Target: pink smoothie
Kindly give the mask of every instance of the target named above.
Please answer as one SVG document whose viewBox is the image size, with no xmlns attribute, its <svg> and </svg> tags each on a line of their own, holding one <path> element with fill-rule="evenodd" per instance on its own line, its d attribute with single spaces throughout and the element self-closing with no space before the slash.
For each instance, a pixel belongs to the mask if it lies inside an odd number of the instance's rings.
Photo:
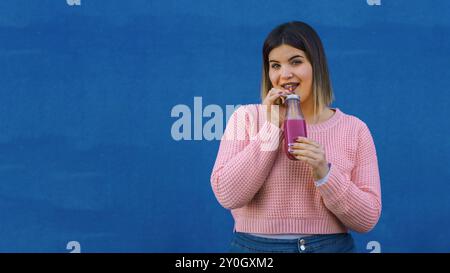
<svg viewBox="0 0 450 273">
<path fill-rule="evenodd" d="M 295 143 L 295 139 L 300 136 L 303 137 L 307 137 L 306 125 L 305 120 L 301 119 L 292 119 L 288 120 L 284 120 L 285 146 L 284 144 L 285 151 L 286 155 L 287 153 L 288 158 L 292 160 L 296 160 L 288 151 L 288 144 L 293 143 Z"/>
</svg>

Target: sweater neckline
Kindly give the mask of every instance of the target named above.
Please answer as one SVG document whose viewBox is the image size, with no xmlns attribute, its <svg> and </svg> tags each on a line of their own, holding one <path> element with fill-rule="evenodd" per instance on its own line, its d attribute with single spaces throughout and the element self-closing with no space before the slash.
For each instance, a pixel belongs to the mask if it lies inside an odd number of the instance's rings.
<svg viewBox="0 0 450 273">
<path fill-rule="evenodd" d="M 327 120 L 323 122 L 316 124 L 306 124 L 307 128 L 307 130 L 312 131 L 322 131 L 327 129 L 330 128 L 335 125 L 342 116 L 343 114 L 340 110 L 339 108 L 330 108 L 330 109 L 335 111 L 335 113 Z"/>
</svg>

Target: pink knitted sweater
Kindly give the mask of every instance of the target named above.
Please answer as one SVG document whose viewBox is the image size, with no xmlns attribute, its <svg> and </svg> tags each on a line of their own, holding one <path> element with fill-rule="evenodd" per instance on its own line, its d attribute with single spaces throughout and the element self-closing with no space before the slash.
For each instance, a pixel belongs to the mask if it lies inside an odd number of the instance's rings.
<svg viewBox="0 0 450 273">
<path fill-rule="evenodd" d="M 283 143 L 284 135 L 283 128 L 279 128 L 266 120 L 264 105 L 246 105 L 237 109 L 230 118 L 221 141 L 216 161 L 211 176 L 211 185 L 217 199 L 222 206 L 231 210 L 235 223 L 235 230 L 239 232 L 271 234 L 326 234 L 346 232 L 350 229 L 359 232 L 368 232 L 376 225 L 381 213 L 381 199 L 380 182 L 376 152 L 372 136 L 366 124 L 359 119 L 335 109 L 335 114 L 327 121 L 313 125 L 307 125 L 308 138 L 320 143 L 324 148 L 327 160 L 331 165 L 328 181 L 320 186 L 315 185 L 310 167 L 305 163 L 288 159 L 284 152 Z"/>
</svg>

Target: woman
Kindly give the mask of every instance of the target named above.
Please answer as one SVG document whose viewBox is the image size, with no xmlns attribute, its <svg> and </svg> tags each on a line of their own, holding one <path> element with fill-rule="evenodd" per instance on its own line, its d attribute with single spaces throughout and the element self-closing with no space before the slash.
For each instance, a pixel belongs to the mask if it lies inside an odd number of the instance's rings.
<svg viewBox="0 0 450 273">
<path fill-rule="evenodd" d="M 338 108 L 330 108 L 333 97 L 324 50 L 318 34 L 304 22 L 289 22 L 276 27 L 264 41 L 263 52 L 262 105 L 246 105 L 237 109 L 229 119 L 211 176 L 211 184 L 215 195 L 222 206 L 231 210 L 235 223 L 231 252 L 355 252 L 354 241 L 348 230 L 367 233 L 376 225 L 381 213 L 381 191 L 376 151 L 370 131 L 364 122 L 353 116 L 345 114 Z M 284 99 L 290 92 L 300 96 L 302 109 L 307 125 L 307 138 L 298 138 L 295 144 L 291 145 L 289 151 L 298 160 L 289 160 L 282 147 L 284 132 L 283 123 L 286 110 Z"/>
</svg>

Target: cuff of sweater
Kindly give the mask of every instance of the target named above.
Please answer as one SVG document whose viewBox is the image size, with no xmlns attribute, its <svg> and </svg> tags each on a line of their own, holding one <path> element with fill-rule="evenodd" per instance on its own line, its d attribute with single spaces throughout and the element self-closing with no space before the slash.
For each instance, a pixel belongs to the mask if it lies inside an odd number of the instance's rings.
<svg viewBox="0 0 450 273">
<path fill-rule="evenodd" d="M 328 174 L 327 183 L 322 184 L 319 186 L 317 188 L 326 203 L 332 204 L 338 201 L 345 193 L 348 189 L 350 185 L 351 181 L 345 178 L 345 176 L 339 172 L 339 170 L 332 164 Z"/>
<path fill-rule="evenodd" d="M 270 122 L 266 121 L 261 128 L 257 135 L 257 139 L 262 142 L 260 142 L 260 147 L 261 151 L 266 151 L 270 152 L 278 150 L 281 139 L 282 133 L 281 129 Z"/>
<path fill-rule="evenodd" d="M 316 186 L 316 187 L 320 186 L 326 183 L 327 183 L 327 182 L 329 178 L 331 167 L 331 163 L 328 163 L 328 168 L 329 168 L 328 172 L 325 177 L 321 179 L 314 182 Z"/>
</svg>

